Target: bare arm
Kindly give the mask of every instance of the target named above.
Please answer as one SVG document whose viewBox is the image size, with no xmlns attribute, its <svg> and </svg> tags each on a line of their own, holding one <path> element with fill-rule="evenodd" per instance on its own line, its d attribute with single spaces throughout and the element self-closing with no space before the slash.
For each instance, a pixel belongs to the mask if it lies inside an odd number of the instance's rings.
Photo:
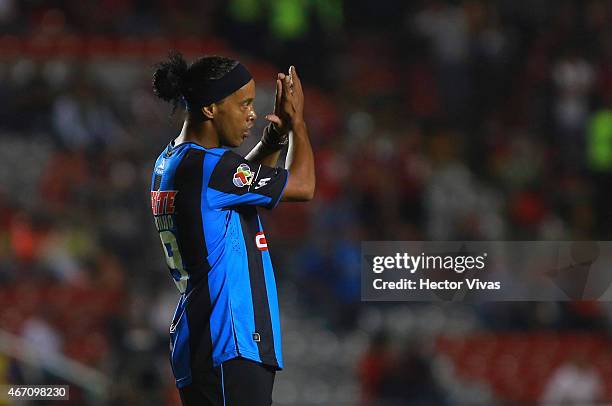
<svg viewBox="0 0 612 406">
<path fill-rule="evenodd" d="M 285 166 L 289 171 L 290 175 L 281 201 L 307 201 L 313 198 L 315 190 L 315 183 L 314 158 L 307 131 L 306 124 L 303 122 L 295 124 L 291 138 Z"/>
</svg>

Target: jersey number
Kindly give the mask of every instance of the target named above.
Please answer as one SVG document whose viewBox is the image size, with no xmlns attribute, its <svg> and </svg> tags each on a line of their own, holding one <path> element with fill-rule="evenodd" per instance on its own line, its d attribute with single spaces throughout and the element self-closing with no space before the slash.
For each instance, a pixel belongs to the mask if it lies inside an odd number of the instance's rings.
<svg viewBox="0 0 612 406">
<path fill-rule="evenodd" d="M 181 293 L 185 292 L 187 285 L 187 281 L 189 277 L 188 273 L 184 269 L 182 259 L 176 239 L 175 234 L 167 230 L 159 233 L 162 243 L 167 264 L 171 271 L 177 287 Z"/>
</svg>

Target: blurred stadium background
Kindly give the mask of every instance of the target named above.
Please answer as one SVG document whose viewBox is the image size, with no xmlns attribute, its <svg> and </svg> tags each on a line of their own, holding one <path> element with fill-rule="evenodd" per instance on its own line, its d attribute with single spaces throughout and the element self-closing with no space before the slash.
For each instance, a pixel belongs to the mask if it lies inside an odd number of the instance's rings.
<svg viewBox="0 0 612 406">
<path fill-rule="evenodd" d="M 226 54 L 243 60 L 257 78 L 259 117 L 271 110 L 275 74 L 295 63 L 306 86 L 307 120 L 316 152 L 318 188 L 315 200 L 308 204 L 284 204 L 264 215 L 280 288 L 286 370 L 277 375 L 274 398 L 277 405 L 540 405 L 593 405 L 612 401 L 612 304 L 603 302 L 523 303 L 360 303 L 359 282 L 360 241 L 367 240 L 609 240 L 612 232 L 612 2 L 606 1 L 272 0 L 104 0 L 98 1 L 0 0 L 0 384 L 71 384 L 71 399 L 62 405 L 179 405 L 168 361 L 168 327 L 178 296 L 167 271 L 149 209 L 148 189 L 153 159 L 178 131 L 182 115 L 153 97 L 150 84 L 154 63 L 164 58 L 169 49 L 180 49 L 189 59 L 204 54 Z"/>
</svg>

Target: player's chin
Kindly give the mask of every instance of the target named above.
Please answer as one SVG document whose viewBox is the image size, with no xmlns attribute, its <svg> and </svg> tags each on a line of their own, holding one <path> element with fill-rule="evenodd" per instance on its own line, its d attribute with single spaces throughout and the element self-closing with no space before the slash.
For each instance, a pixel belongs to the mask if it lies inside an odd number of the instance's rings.
<svg viewBox="0 0 612 406">
<path fill-rule="evenodd" d="M 234 148 L 239 147 L 243 144 L 244 140 L 243 137 L 232 142 L 232 147 Z"/>
<path fill-rule="evenodd" d="M 249 136 L 250 135 L 248 131 L 240 134 L 240 135 L 236 140 L 236 141 L 238 145 L 236 146 L 239 146 L 246 141 L 246 140 Z"/>
</svg>

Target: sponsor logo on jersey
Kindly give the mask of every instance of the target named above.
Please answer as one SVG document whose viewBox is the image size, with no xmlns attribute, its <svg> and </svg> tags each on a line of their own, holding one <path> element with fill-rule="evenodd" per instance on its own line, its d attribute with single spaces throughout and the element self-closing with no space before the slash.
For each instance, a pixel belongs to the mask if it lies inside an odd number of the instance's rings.
<svg viewBox="0 0 612 406">
<path fill-rule="evenodd" d="M 251 184 L 253 178 L 253 174 L 250 169 L 250 168 L 247 164 L 243 163 L 244 164 L 239 165 L 233 177 L 233 182 L 236 187 L 243 187 Z"/>
<path fill-rule="evenodd" d="M 162 215 L 167 214 L 174 214 L 175 208 L 174 204 L 177 191 L 172 190 L 170 191 L 151 191 L 151 206 L 154 216 Z"/>
<path fill-rule="evenodd" d="M 254 189 L 256 190 L 266 185 L 267 185 L 271 178 L 267 177 L 268 178 L 263 178 L 259 180 L 258 184 L 256 185 Z"/>
<path fill-rule="evenodd" d="M 261 341 L 261 337 L 259 333 L 255 332 L 252 336 L 254 341 L 256 342 L 260 342 Z"/>
<path fill-rule="evenodd" d="M 158 175 L 162 175 L 165 168 L 165 164 L 166 160 L 164 159 L 162 159 L 160 163 L 155 169 L 155 173 Z"/>
<path fill-rule="evenodd" d="M 257 248 L 261 251 L 267 251 L 268 249 L 267 241 L 264 233 L 260 231 L 255 236 L 255 241 Z"/>
</svg>

